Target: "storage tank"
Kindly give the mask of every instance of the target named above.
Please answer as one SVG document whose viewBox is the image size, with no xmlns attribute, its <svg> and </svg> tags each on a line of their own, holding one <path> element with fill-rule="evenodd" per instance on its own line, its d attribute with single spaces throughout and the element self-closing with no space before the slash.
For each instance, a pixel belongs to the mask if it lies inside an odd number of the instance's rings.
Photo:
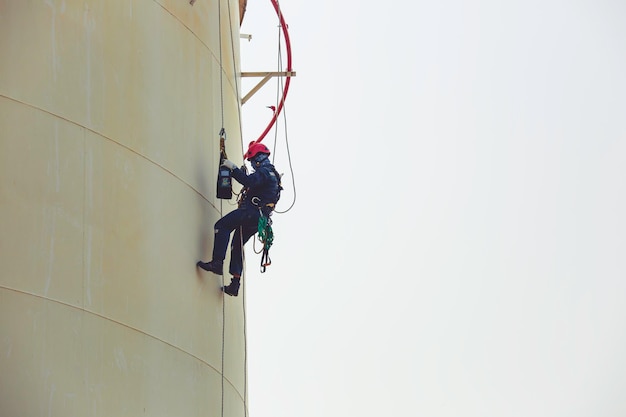
<svg viewBox="0 0 626 417">
<path fill-rule="evenodd" d="M 244 0 L 0 0 L 0 416 L 246 416 L 246 358 L 244 297 L 223 298 L 221 277 L 196 269 L 196 260 L 210 259 L 214 222 L 234 207 L 234 201 L 215 198 L 220 128 L 226 131 L 226 150 L 231 161 L 242 164 L 239 76 L 239 26 L 245 6 Z"/>
</svg>

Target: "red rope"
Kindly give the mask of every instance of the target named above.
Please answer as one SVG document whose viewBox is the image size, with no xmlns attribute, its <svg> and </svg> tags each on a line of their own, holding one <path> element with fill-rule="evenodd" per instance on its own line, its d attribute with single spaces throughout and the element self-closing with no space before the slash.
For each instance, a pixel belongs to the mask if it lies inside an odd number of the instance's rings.
<svg viewBox="0 0 626 417">
<path fill-rule="evenodd" d="M 270 0 L 279 18 L 281 28 L 284 36 L 287 54 L 287 72 L 292 72 L 292 60 L 290 39 L 287 26 L 277 0 Z M 287 76 L 282 96 L 277 108 L 271 120 L 265 130 L 256 141 L 256 143 L 261 142 L 273 126 L 275 123 L 283 107 L 285 99 L 287 95 L 291 78 L 290 76 Z"/>
</svg>

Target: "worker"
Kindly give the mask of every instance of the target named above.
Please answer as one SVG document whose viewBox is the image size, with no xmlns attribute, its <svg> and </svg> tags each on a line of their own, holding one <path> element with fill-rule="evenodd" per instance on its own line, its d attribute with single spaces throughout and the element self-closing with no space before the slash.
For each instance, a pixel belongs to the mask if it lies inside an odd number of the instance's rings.
<svg viewBox="0 0 626 417">
<path fill-rule="evenodd" d="M 229 271 L 232 276 L 231 283 L 223 288 L 223 292 L 231 296 L 237 296 L 240 285 L 240 280 L 243 268 L 243 260 L 242 256 L 243 246 L 258 230 L 258 222 L 261 215 L 268 217 L 272 214 L 275 205 L 280 197 L 280 176 L 269 159 L 270 151 L 265 145 L 255 142 L 251 142 L 247 151 L 244 156 L 251 164 L 254 171 L 249 175 L 226 158 L 221 165 L 231 170 L 233 178 L 243 185 L 237 209 L 229 213 L 216 222 L 214 228 L 215 233 L 212 260 L 208 262 L 197 261 L 197 266 L 204 270 L 223 276 L 223 265 L 231 233 L 235 231 L 232 241 Z"/>
</svg>

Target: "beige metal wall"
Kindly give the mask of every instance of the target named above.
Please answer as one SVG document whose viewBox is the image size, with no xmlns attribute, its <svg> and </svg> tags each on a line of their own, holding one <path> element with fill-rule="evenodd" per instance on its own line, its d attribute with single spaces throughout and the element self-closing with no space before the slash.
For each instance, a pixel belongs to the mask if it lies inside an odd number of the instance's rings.
<svg viewBox="0 0 626 417">
<path fill-rule="evenodd" d="M 234 207 L 215 198 L 218 133 L 222 124 L 217 0 L 136 0 L 0 0 L 0 417 L 55 416 L 220 416 L 223 403 L 225 416 L 244 416 L 245 384 L 244 312 L 241 297 L 223 300 L 220 277 L 196 270 L 196 260 L 210 258 L 215 220 Z M 233 61 L 238 62 L 239 1 L 221 0 L 225 122 L 229 157 L 240 163 L 242 154 Z"/>
</svg>

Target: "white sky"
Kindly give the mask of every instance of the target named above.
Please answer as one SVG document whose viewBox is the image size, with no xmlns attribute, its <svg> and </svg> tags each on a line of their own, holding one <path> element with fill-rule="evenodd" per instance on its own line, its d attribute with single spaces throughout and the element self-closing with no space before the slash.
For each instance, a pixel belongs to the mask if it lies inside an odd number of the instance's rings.
<svg viewBox="0 0 626 417">
<path fill-rule="evenodd" d="M 287 136 L 296 180 L 297 201 L 290 213 L 274 216 L 275 243 L 270 253 L 273 263 L 265 274 L 258 273 L 259 258 L 248 245 L 247 305 L 250 417 L 440 416 L 451 417 L 614 417 L 626 415 L 626 42 L 626 3 L 619 0 L 403 1 L 281 1 L 290 32 L 296 72 L 287 101 Z M 269 0 L 250 0 L 242 32 L 253 34 L 253 42 L 241 41 L 243 71 L 277 70 L 277 20 Z M 274 104 L 277 84 L 271 83 L 243 107 L 245 143 L 257 139 L 272 114 L 265 106 Z M 287 208 L 293 196 L 283 129 L 279 133 L 275 164 L 285 174 L 282 209 Z M 263 143 L 273 147 L 273 131 Z"/>
</svg>

